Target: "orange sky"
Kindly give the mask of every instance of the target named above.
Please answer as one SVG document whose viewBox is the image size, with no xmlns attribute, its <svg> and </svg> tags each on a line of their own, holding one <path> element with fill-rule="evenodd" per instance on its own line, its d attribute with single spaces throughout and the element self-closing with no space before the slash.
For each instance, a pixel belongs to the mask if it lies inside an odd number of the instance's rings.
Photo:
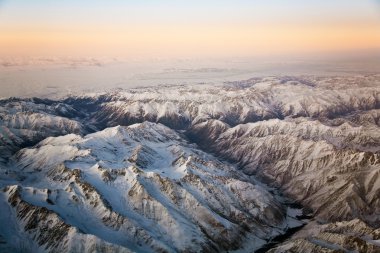
<svg viewBox="0 0 380 253">
<path fill-rule="evenodd" d="M 298 18 L 292 13 L 273 19 L 262 17 L 250 19 L 249 13 L 242 18 L 237 15 L 231 18 L 194 15 L 184 21 L 179 17 L 168 18 L 159 16 L 154 19 L 149 16 L 144 19 L 112 19 L 110 15 L 101 16 L 99 20 L 91 16 L 97 13 L 88 14 L 82 18 L 78 15 L 71 18 L 50 15 L 32 19 L 33 15 L 29 17 L 31 21 L 21 18 L 10 18 L 12 11 L 18 10 L 9 3 L 0 13 L 0 55 L 37 56 L 55 55 L 74 56 L 87 56 L 178 57 L 223 56 L 242 56 L 314 53 L 318 52 L 368 49 L 375 49 L 380 47 L 380 21 L 371 9 L 359 16 L 344 16 L 333 19 L 329 16 L 309 17 L 305 14 Z M 172 12 L 166 10 L 166 16 Z M 364 6 L 360 11 L 365 12 Z M 114 14 L 122 16 L 122 13 Z"/>
</svg>

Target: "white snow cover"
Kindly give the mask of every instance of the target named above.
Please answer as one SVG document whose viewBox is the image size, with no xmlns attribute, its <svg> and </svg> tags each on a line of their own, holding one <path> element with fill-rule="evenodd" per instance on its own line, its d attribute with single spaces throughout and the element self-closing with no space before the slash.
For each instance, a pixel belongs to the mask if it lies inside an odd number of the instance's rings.
<svg viewBox="0 0 380 253">
<path fill-rule="evenodd" d="M 189 144 L 174 131 L 162 125 L 147 122 L 126 127 L 117 126 L 82 137 L 73 134 L 57 137 L 49 137 L 32 148 L 24 149 L 18 152 L 12 159 L 14 163 L 13 172 L 22 178 L 22 187 L 18 187 L 19 198 L 33 208 L 45 208 L 70 227 L 76 228 L 65 237 L 68 241 L 65 250 L 74 249 L 87 249 L 95 244 L 114 245 L 134 251 L 178 251 L 187 250 L 196 251 L 204 249 L 214 250 L 253 249 L 258 248 L 265 244 L 268 234 L 274 236 L 283 232 L 287 227 L 298 226 L 303 223 L 294 223 L 294 219 L 286 216 L 286 208 L 264 187 L 259 185 L 227 163 L 222 163 L 216 158 L 197 149 L 195 145 Z M 26 229 L 26 235 L 32 237 L 35 232 Z M 2 194 L 3 200 L 7 201 L 7 195 Z M 59 246 L 51 246 L 48 251 Z M 13 198 L 8 196 L 9 203 Z"/>
<path fill-rule="evenodd" d="M 321 118 L 325 120 L 342 116 L 348 116 L 350 112 L 374 110 L 371 115 L 378 114 L 378 104 L 380 100 L 380 78 L 376 74 L 366 76 L 344 77 L 316 77 L 310 76 L 288 77 L 255 78 L 245 81 L 214 85 L 163 86 L 126 90 L 84 96 L 80 96 L 76 99 L 91 99 L 101 104 L 100 109 L 96 114 L 97 118 L 104 120 L 107 125 L 115 125 L 126 120 L 165 122 L 168 119 L 172 127 L 179 129 L 211 119 L 217 119 L 227 123 L 238 124 L 274 118 L 295 117 L 306 117 Z M 107 98 L 103 103 L 103 98 Z"/>
</svg>

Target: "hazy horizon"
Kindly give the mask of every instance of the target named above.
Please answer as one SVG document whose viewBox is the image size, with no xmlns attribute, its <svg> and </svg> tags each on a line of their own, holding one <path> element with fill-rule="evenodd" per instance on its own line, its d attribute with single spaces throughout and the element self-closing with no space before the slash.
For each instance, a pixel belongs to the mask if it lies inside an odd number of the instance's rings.
<svg viewBox="0 0 380 253">
<path fill-rule="evenodd" d="M 362 73 L 380 73 L 380 2 L 375 0 L 351 1 L 338 0 L 326 2 L 316 1 L 282 1 L 278 0 L 260 1 L 237 0 L 183 1 L 158 0 L 140 1 L 106 1 L 96 0 L 72 1 L 51 1 L 0 0 L 0 98 L 41 96 L 55 98 L 77 93 L 168 84 L 220 83 L 267 75 L 342 75 Z"/>
<path fill-rule="evenodd" d="M 258 77 L 270 76 L 303 75 L 326 76 L 359 75 L 371 75 L 380 73 L 380 54 L 376 52 L 363 52 L 359 54 L 326 56 L 321 55 L 313 57 L 286 57 L 269 59 L 265 57 L 246 57 L 203 59 L 194 58 L 178 59 L 173 58 L 137 59 L 132 60 L 123 58 L 105 57 L 9 57 L 0 59 L 0 98 L 15 97 L 29 97 L 60 98 L 72 95 L 79 95 L 88 93 L 110 91 L 117 89 L 122 89 L 166 85 L 221 84 L 230 81 L 238 81 Z"/>
</svg>

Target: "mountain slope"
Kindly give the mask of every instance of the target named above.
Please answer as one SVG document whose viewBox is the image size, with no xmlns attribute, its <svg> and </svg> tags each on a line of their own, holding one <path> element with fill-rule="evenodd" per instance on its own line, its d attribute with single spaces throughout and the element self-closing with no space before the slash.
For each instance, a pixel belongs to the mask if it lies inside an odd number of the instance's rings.
<svg viewBox="0 0 380 253">
<path fill-rule="evenodd" d="M 296 234 L 293 239 L 286 242 L 282 245 L 268 251 L 268 253 L 295 252 L 350 252 L 371 253 L 380 252 L 380 230 L 369 227 L 363 222 L 358 219 L 353 220 L 322 225 L 314 224 L 309 224 L 306 228 L 302 230 L 302 234 Z"/>
<path fill-rule="evenodd" d="M 379 205 L 380 179 L 379 175 L 380 165 L 380 132 L 378 127 L 353 127 L 346 123 L 336 127 L 324 125 L 318 121 L 312 121 L 302 118 L 294 120 L 272 120 L 242 125 L 231 128 L 218 121 L 212 121 L 195 125 L 188 134 L 193 138 L 200 137 L 197 141 L 204 146 L 210 143 L 209 148 L 214 152 L 221 156 L 238 163 L 245 173 L 256 175 L 269 183 L 281 188 L 287 195 L 313 210 L 315 215 L 322 221 L 331 221 L 352 219 L 359 217 L 374 225 L 379 224 Z"/>
<path fill-rule="evenodd" d="M 85 118 L 84 114 L 76 110 L 69 105 L 48 100 L 32 99 L 23 100 L 19 99 L 0 100 L 0 154 L 1 152 L 0 162 L 4 162 L 8 158 L 15 152 L 21 148 L 32 145 L 50 136 L 57 136 L 70 133 L 83 134 L 93 130 L 91 125 L 84 126 L 78 119 Z"/>
<path fill-rule="evenodd" d="M 71 228 L 77 228 L 82 233 L 96 236 L 101 240 L 133 250 L 142 251 L 215 251 L 259 248 L 271 237 L 284 232 L 289 227 L 303 224 L 286 215 L 287 208 L 265 188 L 231 166 L 201 151 L 181 138 L 176 132 L 164 126 L 151 123 L 145 123 L 126 127 L 114 127 L 82 137 L 73 134 L 60 137 L 47 138 L 33 148 L 20 150 L 12 159 L 14 163 L 13 172 L 21 178 L 21 186 L 4 189 L 9 205 L 19 213 L 20 205 L 25 205 L 34 210 L 42 210 L 62 221 L 53 226 L 68 228 L 62 234 L 62 239 L 70 241 Z M 60 249 L 65 251 L 69 249 L 66 245 L 51 245 L 43 240 L 36 241 L 49 251 Z M 28 212 L 28 219 L 37 219 L 41 226 L 49 221 L 35 217 L 35 213 Z M 29 231 L 32 237 L 41 233 L 33 230 L 24 225 L 24 230 Z M 49 236 L 46 241 L 54 241 Z"/>
</svg>

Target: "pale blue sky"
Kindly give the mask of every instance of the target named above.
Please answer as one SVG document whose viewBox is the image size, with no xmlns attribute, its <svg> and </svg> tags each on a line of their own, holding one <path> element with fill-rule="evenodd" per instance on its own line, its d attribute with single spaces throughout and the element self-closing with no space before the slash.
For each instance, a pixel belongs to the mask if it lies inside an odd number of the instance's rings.
<svg viewBox="0 0 380 253">
<path fill-rule="evenodd" d="M 273 20 L 290 21 L 294 20 L 319 22 L 327 19 L 345 21 L 349 19 L 366 21 L 371 20 L 380 21 L 380 10 L 379 1 L 371 0 L 335 0 L 327 1 L 309 0 L 305 1 L 297 0 L 202 0 L 148 0 L 142 1 L 118 0 L 36 0 L 3 0 L 0 15 L 0 21 L 13 23 L 40 22 L 65 22 L 69 23 L 78 22 L 113 22 L 117 21 L 124 22 L 210 22 L 233 22 L 237 21 L 252 22 L 268 21 Z"/>
</svg>

